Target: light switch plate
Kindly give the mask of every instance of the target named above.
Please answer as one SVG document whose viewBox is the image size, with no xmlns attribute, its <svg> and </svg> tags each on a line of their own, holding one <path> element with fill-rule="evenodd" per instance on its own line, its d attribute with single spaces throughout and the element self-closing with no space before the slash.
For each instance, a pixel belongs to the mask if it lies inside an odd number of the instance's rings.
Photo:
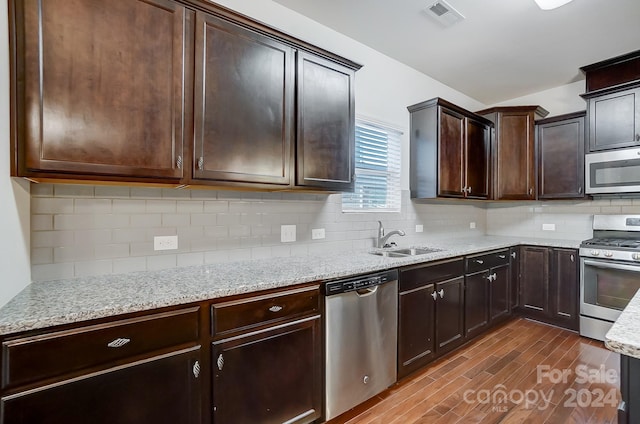
<svg viewBox="0 0 640 424">
<path fill-rule="evenodd" d="M 415 229 L 416 233 L 420 233 L 424 231 L 423 225 L 421 224 L 417 224 L 415 227 Z"/>
<path fill-rule="evenodd" d="M 554 224 L 543 224 L 542 226 L 542 230 L 545 231 L 556 231 L 556 225 Z"/>
<path fill-rule="evenodd" d="M 325 229 L 323 228 L 319 228 L 321 229 L 312 229 L 312 239 L 315 240 L 320 239 L 324 239 L 325 237 Z"/>
<path fill-rule="evenodd" d="M 476 227 L 476 222 L 470 222 L 469 227 L 471 229 L 475 229 Z"/>
<path fill-rule="evenodd" d="M 170 250 L 174 250 L 178 249 L 178 236 L 177 235 L 173 236 L 154 236 L 154 251 Z"/>
<path fill-rule="evenodd" d="M 281 225 L 281 242 L 295 242 L 296 240 L 296 225 Z"/>
</svg>

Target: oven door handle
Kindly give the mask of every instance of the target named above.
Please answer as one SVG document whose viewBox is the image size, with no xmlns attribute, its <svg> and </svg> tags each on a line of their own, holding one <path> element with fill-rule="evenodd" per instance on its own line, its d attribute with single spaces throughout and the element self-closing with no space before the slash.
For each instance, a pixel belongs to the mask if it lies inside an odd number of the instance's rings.
<svg viewBox="0 0 640 424">
<path fill-rule="evenodd" d="M 596 261 L 588 260 L 584 260 L 584 266 L 590 266 L 607 269 L 613 269 L 620 270 L 633 271 L 637 272 L 640 271 L 640 266 L 629 265 L 619 264 L 613 264 L 605 262 Z"/>
</svg>

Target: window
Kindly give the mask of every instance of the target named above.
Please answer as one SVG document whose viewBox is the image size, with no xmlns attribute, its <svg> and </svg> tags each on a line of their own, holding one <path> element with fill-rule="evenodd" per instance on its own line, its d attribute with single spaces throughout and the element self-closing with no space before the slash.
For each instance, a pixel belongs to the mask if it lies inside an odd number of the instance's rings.
<svg viewBox="0 0 640 424">
<path fill-rule="evenodd" d="M 342 212 L 357 212 L 372 211 L 399 212 L 401 203 L 400 178 L 400 140 L 401 132 L 387 126 L 357 118 L 355 133 L 355 188 L 353 193 L 342 193 Z"/>
</svg>

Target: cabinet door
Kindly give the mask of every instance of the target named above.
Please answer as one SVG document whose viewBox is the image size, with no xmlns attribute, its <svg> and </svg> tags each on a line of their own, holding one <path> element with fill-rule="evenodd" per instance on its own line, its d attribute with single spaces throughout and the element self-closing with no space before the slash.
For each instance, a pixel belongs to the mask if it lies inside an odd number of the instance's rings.
<svg viewBox="0 0 640 424">
<path fill-rule="evenodd" d="M 444 353 L 461 344 L 464 339 L 464 275 L 457 278 L 436 284 L 437 299 L 436 304 L 436 347 L 438 354 Z"/>
<path fill-rule="evenodd" d="M 466 118 L 466 146 L 465 150 L 466 154 L 466 197 L 471 198 L 488 199 L 490 195 L 489 191 L 490 185 L 490 156 L 491 128 L 485 124 L 470 118 Z"/>
<path fill-rule="evenodd" d="M 549 311 L 548 303 L 549 273 L 549 250 L 545 247 L 524 246 L 520 248 L 521 255 L 520 262 L 520 306 L 525 313 L 534 316 L 547 316 Z"/>
<path fill-rule="evenodd" d="M 576 250 L 572 249 L 553 249 L 553 274 L 551 280 L 549 300 L 550 300 L 551 312 L 554 319 L 564 326 L 571 329 L 577 330 L 579 321 L 578 313 L 579 309 L 579 300 L 578 293 L 579 281 L 578 254 Z"/>
<path fill-rule="evenodd" d="M 52 384 L 38 389 L 3 397 L 2 401 L 3 423 L 22 424 L 83 424 L 87 423 L 106 424 L 174 423 L 197 424 L 201 422 L 201 400 L 202 396 L 199 367 L 199 348 L 179 352 L 138 362 L 128 366 L 115 368 L 74 379 Z"/>
<path fill-rule="evenodd" d="M 194 179 L 289 185 L 290 181 L 291 143 L 293 129 L 294 79 L 294 54 L 291 48 L 257 33 L 203 13 L 198 13 L 196 19 L 195 129 Z"/>
<path fill-rule="evenodd" d="M 519 307 L 520 287 L 520 247 L 512 247 L 509 252 L 510 256 L 510 305 L 511 311 Z"/>
<path fill-rule="evenodd" d="M 464 304 L 465 316 L 465 329 L 467 337 L 472 337 L 486 329 L 489 323 L 489 270 L 485 270 L 477 273 L 466 275 L 465 288 L 465 300 Z"/>
<path fill-rule="evenodd" d="M 502 317 L 509 315 L 510 311 L 510 299 L 509 295 L 510 285 L 510 266 L 509 264 L 491 269 L 491 273 L 492 279 L 490 283 L 490 319 L 492 322 Z"/>
<path fill-rule="evenodd" d="M 25 84 L 20 87 L 18 104 L 25 109 L 18 112 L 19 155 L 24 158 L 19 172 L 29 175 L 42 171 L 52 174 L 117 176 L 139 178 L 148 177 L 164 181 L 182 178 L 183 146 L 185 126 L 189 121 L 191 66 L 189 60 L 192 48 L 192 14 L 183 7 L 169 0 L 123 0 L 116 2 L 52 0 L 16 2 L 18 19 L 24 19 L 23 50 L 17 56 L 25 61 L 17 65 Z"/>
<path fill-rule="evenodd" d="M 584 116 L 561 121 L 537 125 L 538 159 L 538 199 L 584 198 L 584 180 L 585 176 L 584 161 Z"/>
<path fill-rule="evenodd" d="M 212 351 L 213 385 L 213 414 L 215 423 L 279 423 L 288 422 L 296 418 L 295 422 L 310 422 L 320 417 L 321 399 L 321 359 L 320 316 L 313 316 L 275 329 L 252 333 L 244 337 L 229 339 L 214 343 Z"/>
<path fill-rule="evenodd" d="M 496 200 L 530 200 L 535 198 L 535 173 L 534 112 L 509 111 L 497 113 L 495 153 L 494 187 L 495 191 L 494 195 Z"/>
<path fill-rule="evenodd" d="M 588 99 L 589 133 L 589 140 L 590 152 L 623 147 L 640 146 L 640 88 L 608 94 Z"/>
<path fill-rule="evenodd" d="M 355 177 L 355 120 L 354 97 L 354 71 L 338 64 L 304 52 L 297 53 L 297 138 L 296 185 L 307 186 L 346 191 L 352 191 Z"/>
<path fill-rule="evenodd" d="M 401 378 L 418 369 L 433 359 L 435 352 L 434 324 L 435 312 L 434 285 L 430 284 L 425 286 L 399 293 L 398 353 L 398 377 Z"/>
<path fill-rule="evenodd" d="M 465 121 L 464 116 L 443 107 L 439 107 L 439 154 L 438 165 L 439 169 L 438 188 L 438 196 L 447 197 L 464 197 L 465 181 L 465 156 L 464 152 L 465 144 Z"/>
</svg>

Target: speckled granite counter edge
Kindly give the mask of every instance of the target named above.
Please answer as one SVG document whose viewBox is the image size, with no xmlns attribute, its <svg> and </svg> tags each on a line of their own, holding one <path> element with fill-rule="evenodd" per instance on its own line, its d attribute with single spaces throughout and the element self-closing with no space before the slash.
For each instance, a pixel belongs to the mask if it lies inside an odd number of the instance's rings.
<svg viewBox="0 0 640 424">
<path fill-rule="evenodd" d="M 640 359 L 640 289 L 622 312 L 611 328 L 605 336 L 605 343 L 606 347 L 615 352 L 632 357 Z"/>
<path fill-rule="evenodd" d="M 348 254 L 341 253 L 316 257 L 290 257 L 245 261 L 171 269 L 151 272 L 142 272 L 32 283 L 0 310 L 0 335 L 4 335 L 130 313 L 186 304 L 306 283 L 345 277 L 464 256 L 519 245 L 536 245 L 554 247 L 577 248 L 581 241 L 514 238 L 510 237 L 486 236 L 472 238 L 444 240 L 429 242 L 423 245 L 443 250 L 425 255 L 401 258 L 389 258 L 372 255 L 365 251 Z"/>
</svg>

